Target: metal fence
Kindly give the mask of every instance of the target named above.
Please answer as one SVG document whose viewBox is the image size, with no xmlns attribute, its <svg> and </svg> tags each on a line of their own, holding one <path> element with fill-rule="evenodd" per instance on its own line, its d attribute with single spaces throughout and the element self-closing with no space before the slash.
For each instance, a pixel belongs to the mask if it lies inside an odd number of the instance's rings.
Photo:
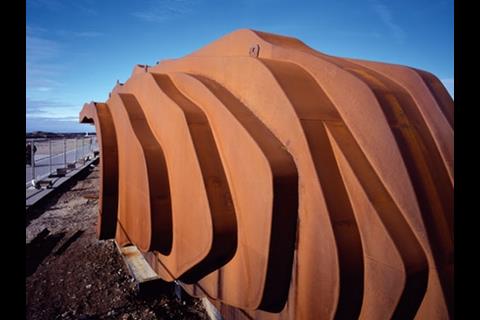
<svg viewBox="0 0 480 320">
<path fill-rule="evenodd" d="M 52 175 L 55 175 L 63 170 L 73 169 L 83 164 L 87 157 L 92 157 L 95 151 L 98 151 L 96 136 L 86 136 L 82 137 L 63 139 L 26 139 L 26 187 L 34 186 L 35 182 L 46 178 Z"/>
</svg>

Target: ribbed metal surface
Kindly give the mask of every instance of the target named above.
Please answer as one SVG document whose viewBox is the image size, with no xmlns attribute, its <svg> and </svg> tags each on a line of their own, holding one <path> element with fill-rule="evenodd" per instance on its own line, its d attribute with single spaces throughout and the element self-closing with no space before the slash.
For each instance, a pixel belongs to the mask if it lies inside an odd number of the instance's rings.
<svg viewBox="0 0 480 320">
<path fill-rule="evenodd" d="M 333 57 L 317 52 L 296 39 L 249 30 L 238 30 L 182 59 L 164 61 L 152 67 L 137 66 L 126 84 L 116 84 L 107 102 L 86 104 L 80 114 L 80 122 L 95 122 L 101 148 L 102 184 L 98 234 L 101 239 L 115 237 L 120 244 L 133 243 L 146 254 L 147 259 L 159 276 L 168 281 L 181 280 L 191 295 L 206 296 L 215 303 L 226 319 L 411 319 L 447 319 L 453 314 L 453 101 L 436 77 L 426 72 L 403 66 Z"/>
</svg>

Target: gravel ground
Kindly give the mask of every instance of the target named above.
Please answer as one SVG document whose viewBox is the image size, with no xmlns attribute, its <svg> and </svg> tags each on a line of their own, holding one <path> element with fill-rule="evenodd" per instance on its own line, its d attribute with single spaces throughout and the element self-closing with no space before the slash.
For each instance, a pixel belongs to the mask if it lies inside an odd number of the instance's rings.
<svg viewBox="0 0 480 320">
<path fill-rule="evenodd" d="M 69 190 L 53 198 L 41 208 L 28 213 L 26 231 L 26 318 L 38 320 L 43 319 L 118 319 L 126 320 L 133 319 L 208 319 L 200 300 L 182 294 L 182 299 L 178 299 L 174 294 L 160 294 L 156 297 L 140 298 L 137 293 L 132 279 L 112 240 L 100 241 L 96 239 L 95 228 L 97 215 L 98 167 L 84 178 L 75 183 Z"/>
</svg>

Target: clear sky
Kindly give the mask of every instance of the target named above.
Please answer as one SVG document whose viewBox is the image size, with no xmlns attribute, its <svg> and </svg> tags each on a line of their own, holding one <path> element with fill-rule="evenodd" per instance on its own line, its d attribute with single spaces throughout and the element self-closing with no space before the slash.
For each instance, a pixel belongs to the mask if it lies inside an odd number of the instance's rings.
<svg viewBox="0 0 480 320">
<path fill-rule="evenodd" d="M 84 103 L 92 101 L 106 101 L 117 80 L 125 82 L 136 64 L 154 65 L 156 61 L 184 56 L 237 29 L 246 28 L 296 37 L 318 51 L 337 56 L 389 62 L 411 66 L 432 72 L 442 81 L 452 96 L 454 95 L 454 34 L 453 1 L 417 0 L 390 1 L 386 0 L 283 1 L 267 0 L 150 0 L 144 1 L 114 0 L 26 0 L 26 119 L 27 131 L 50 131 L 61 132 L 94 131 L 94 126 L 78 124 L 78 114 Z"/>
</svg>

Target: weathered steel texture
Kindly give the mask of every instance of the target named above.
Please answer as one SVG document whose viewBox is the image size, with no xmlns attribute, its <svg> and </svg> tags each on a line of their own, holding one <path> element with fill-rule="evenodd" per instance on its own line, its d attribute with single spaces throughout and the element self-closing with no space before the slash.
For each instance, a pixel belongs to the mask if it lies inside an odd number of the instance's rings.
<svg viewBox="0 0 480 320">
<path fill-rule="evenodd" d="M 448 319 L 453 314 L 453 101 L 437 78 L 430 73 L 403 66 L 334 57 L 317 52 L 296 39 L 249 30 L 238 30 L 184 58 L 162 62 L 153 67 L 137 66 L 126 84 L 116 84 L 107 103 L 85 105 L 80 120 L 93 119 L 97 125 L 103 163 L 103 181 L 112 180 L 114 168 L 118 170 L 118 202 L 116 240 L 121 244 L 132 242 L 141 249 L 156 272 L 166 281 L 181 280 L 191 295 L 206 296 L 216 304 L 226 319 L 411 319 Z M 112 213 L 101 206 L 100 225 L 112 237 Z M 106 148 L 106 141 L 118 140 L 118 151 Z M 108 117 L 94 116 L 108 110 Z M 109 137 L 102 126 L 110 126 Z M 107 196 L 105 187 L 101 199 Z"/>
<path fill-rule="evenodd" d="M 91 103 L 85 104 L 80 114 L 80 123 L 94 123 L 96 128 L 97 139 L 100 151 L 100 168 L 102 173 L 100 180 L 99 191 L 100 195 L 99 200 L 99 213 L 97 221 L 97 235 L 99 239 L 110 239 L 115 237 L 117 221 L 118 197 L 118 160 L 117 141 L 111 114 L 107 105 L 103 103 Z"/>
</svg>

